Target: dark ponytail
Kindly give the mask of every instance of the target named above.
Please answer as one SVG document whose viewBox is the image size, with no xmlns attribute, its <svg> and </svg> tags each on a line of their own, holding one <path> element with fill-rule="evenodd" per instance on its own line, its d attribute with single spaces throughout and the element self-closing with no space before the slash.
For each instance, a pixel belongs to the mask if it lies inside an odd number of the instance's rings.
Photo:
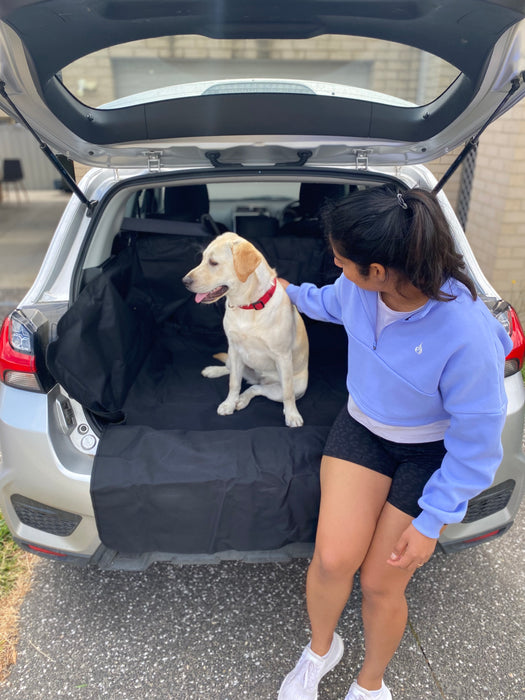
<svg viewBox="0 0 525 700">
<path fill-rule="evenodd" d="M 457 252 L 447 220 L 434 194 L 419 188 L 399 192 L 389 184 L 361 190 L 335 202 L 331 202 L 323 208 L 321 215 L 325 232 L 330 242 L 339 254 L 357 264 L 362 275 L 368 276 L 370 265 L 376 263 L 401 273 L 417 288 L 430 298 L 442 301 L 450 301 L 456 297 L 442 291 L 441 286 L 451 277 L 464 284 L 475 300 L 477 295 L 473 282 L 465 271 L 465 265 L 462 255 Z"/>
</svg>

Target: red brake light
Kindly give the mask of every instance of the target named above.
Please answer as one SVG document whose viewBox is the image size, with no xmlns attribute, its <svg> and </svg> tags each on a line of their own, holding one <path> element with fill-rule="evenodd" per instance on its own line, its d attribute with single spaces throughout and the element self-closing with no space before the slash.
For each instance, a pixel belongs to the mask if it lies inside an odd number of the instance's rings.
<svg viewBox="0 0 525 700">
<path fill-rule="evenodd" d="M 492 538 L 496 536 L 501 533 L 504 528 L 500 528 L 498 529 L 473 538 L 465 540 L 464 541 L 465 544 L 468 544 Z"/>
<path fill-rule="evenodd" d="M 517 314 L 514 308 L 510 307 L 508 312 L 510 323 L 510 336 L 513 343 L 513 348 L 506 359 L 506 376 L 514 373 L 520 370 L 523 365 L 525 353 L 525 335 Z M 513 369 L 509 373 L 508 369 Z"/>
<path fill-rule="evenodd" d="M 62 557 L 66 556 L 65 554 L 60 552 L 43 548 L 34 545 L 28 544 L 26 545 L 29 549 L 38 552 L 58 557 Z"/>
<path fill-rule="evenodd" d="M 10 386 L 31 391 L 42 391 L 41 387 L 37 377 L 35 357 L 30 347 L 25 351 L 13 348 L 12 340 L 13 330 L 11 326 L 11 317 L 7 317 L 4 321 L 0 334 L 0 380 Z M 26 328 L 17 320 L 16 322 L 26 335 L 25 340 L 30 339 L 30 331 Z"/>
</svg>

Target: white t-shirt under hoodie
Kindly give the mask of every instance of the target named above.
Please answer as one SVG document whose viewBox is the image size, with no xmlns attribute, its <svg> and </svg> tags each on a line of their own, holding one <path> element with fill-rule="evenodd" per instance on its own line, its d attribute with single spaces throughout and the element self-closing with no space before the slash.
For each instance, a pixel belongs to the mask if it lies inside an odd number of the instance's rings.
<svg viewBox="0 0 525 700">
<path fill-rule="evenodd" d="M 448 419 L 417 426 L 399 426 L 383 424 L 371 418 L 361 411 L 349 394 L 348 405 L 349 414 L 373 433 L 385 439 L 399 443 L 422 443 L 442 440 L 450 422 Z M 377 309 L 376 338 L 378 338 L 385 327 L 398 320 L 403 319 L 419 311 L 421 307 L 410 312 L 393 310 L 387 306 L 378 292 L 377 297 Z M 395 396 L 388 399 L 395 401 Z"/>
</svg>

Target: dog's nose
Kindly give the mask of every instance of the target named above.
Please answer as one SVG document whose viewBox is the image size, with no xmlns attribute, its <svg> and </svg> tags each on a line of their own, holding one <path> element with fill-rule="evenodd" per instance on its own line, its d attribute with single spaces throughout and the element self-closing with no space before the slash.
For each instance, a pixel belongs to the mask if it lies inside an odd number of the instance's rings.
<svg viewBox="0 0 525 700">
<path fill-rule="evenodd" d="M 191 286 L 193 281 L 191 275 L 190 276 L 189 274 L 182 278 L 182 283 L 189 289 Z"/>
</svg>

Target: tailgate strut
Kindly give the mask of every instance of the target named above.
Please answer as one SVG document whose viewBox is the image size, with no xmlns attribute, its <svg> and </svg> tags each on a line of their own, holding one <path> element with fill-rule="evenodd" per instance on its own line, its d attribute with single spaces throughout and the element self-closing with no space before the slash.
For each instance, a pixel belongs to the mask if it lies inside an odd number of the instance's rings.
<svg viewBox="0 0 525 700">
<path fill-rule="evenodd" d="M 60 162 L 57 157 L 46 143 L 44 143 L 36 131 L 30 125 L 6 92 L 4 81 L 0 79 L 0 95 L 10 106 L 20 121 L 34 137 L 37 141 L 41 150 L 66 181 L 71 189 L 86 207 L 88 215 L 91 215 L 98 202 L 95 200 L 89 200 L 78 186 L 76 182 L 65 168 Z"/>
<path fill-rule="evenodd" d="M 494 111 L 476 134 L 469 139 L 463 149 L 456 158 L 431 192 L 435 193 L 439 192 L 472 150 L 478 149 L 479 139 L 481 135 L 485 130 L 499 115 L 510 98 L 519 88 L 525 76 L 525 72 L 518 78 L 513 78 L 511 82 L 511 86 L 508 92 Z"/>
</svg>

